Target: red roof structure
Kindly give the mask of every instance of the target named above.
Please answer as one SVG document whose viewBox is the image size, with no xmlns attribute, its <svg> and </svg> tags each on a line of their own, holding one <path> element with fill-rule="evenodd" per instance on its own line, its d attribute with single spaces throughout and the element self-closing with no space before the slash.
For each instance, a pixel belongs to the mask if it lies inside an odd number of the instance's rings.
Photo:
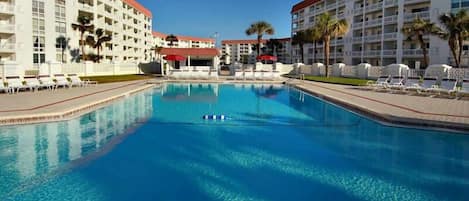
<svg viewBox="0 0 469 201">
<path fill-rule="evenodd" d="M 164 48 L 161 50 L 161 54 L 164 55 L 174 55 L 191 56 L 209 56 L 214 57 L 219 55 L 220 54 L 218 49 L 214 48 Z"/>
<path fill-rule="evenodd" d="M 316 3 L 320 1 L 321 0 L 305 0 L 293 6 L 291 13 L 293 13 L 305 8 Z"/>
<path fill-rule="evenodd" d="M 152 14 L 151 11 L 146 8 L 135 0 L 121 0 L 124 2 L 141 12 L 146 16 L 152 18 Z"/>
</svg>

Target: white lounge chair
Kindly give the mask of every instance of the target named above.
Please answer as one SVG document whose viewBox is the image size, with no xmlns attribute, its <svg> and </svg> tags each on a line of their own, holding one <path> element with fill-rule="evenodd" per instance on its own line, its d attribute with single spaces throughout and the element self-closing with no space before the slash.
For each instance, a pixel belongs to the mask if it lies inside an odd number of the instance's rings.
<svg viewBox="0 0 469 201">
<path fill-rule="evenodd" d="M 61 86 L 65 88 L 67 87 L 70 88 L 71 86 L 71 84 L 67 79 L 64 74 L 55 74 L 54 77 L 58 88 L 59 87 Z"/>
<path fill-rule="evenodd" d="M 417 87 L 421 86 L 419 85 L 420 83 L 420 78 L 418 77 L 407 77 L 404 82 L 404 85 L 400 87 L 400 89 L 405 91 L 408 88 Z"/>
<path fill-rule="evenodd" d="M 253 80 L 255 79 L 255 72 L 253 71 L 245 71 L 244 74 L 244 79 Z"/>
<path fill-rule="evenodd" d="M 9 89 L 5 84 L 2 78 L 0 78 L 0 92 L 4 92 L 9 93 L 10 90 Z"/>
<path fill-rule="evenodd" d="M 30 88 L 28 89 L 33 92 L 38 90 L 38 89 L 42 87 L 42 86 L 38 79 L 34 76 L 35 77 L 24 77 L 24 81 L 25 81 L 26 88 Z"/>
<path fill-rule="evenodd" d="M 273 79 L 280 79 L 281 77 L 281 72 L 279 71 L 272 71 Z"/>
<path fill-rule="evenodd" d="M 39 75 L 38 77 L 40 82 L 43 87 L 45 87 L 50 90 L 55 90 L 57 87 L 56 83 L 53 80 L 49 75 Z"/>
<path fill-rule="evenodd" d="M 395 76 L 390 79 L 389 83 L 386 84 L 386 88 L 395 89 L 400 89 L 404 86 L 405 78 L 402 76 Z"/>
<path fill-rule="evenodd" d="M 215 70 L 209 70 L 209 73 L 208 78 L 211 79 L 217 79 L 218 81 L 218 72 Z"/>
<path fill-rule="evenodd" d="M 441 83 L 438 85 L 434 85 L 426 90 L 428 92 L 432 93 L 436 93 L 440 95 L 442 92 L 450 94 L 450 93 L 455 91 L 457 84 L 457 80 L 455 79 L 442 79 Z"/>
<path fill-rule="evenodd" d="M 263 79 L 266 80 L 273 80 L 274 78 L 273 72 L 271 71 L 267 71 L 263 73 Z"/>
<path fill-rule="evenodd" d="M 263 73 L 265 72 L 261 71 L 254 71 L 254 79 L 258 80 L 262 80 L 263 78 Z"/>
<path fill-rule="evenodd" d="M 423 93 L 427 91 L 429 89 L 434 87 L 437 83 L 437 78 L 431 77 L 427 77 L 425 78 L 424 78 L 422 83 L 421 84 L 412 86 L 406 87 L 406 90 L 413 91 L 417 91 L 419 93 Z"/>
<path fill-rule="evenodd" d="M 10 77 L 6 77 L 6 79 L 10 93 L 15 93 L 15 89 L 16 91 L 17 94 L 21 89 L 25 89 L 26 88 L 23 84 L 23 82 L 19 76 L 12 76 Z"/>
<path fill-rule="evenodd" d="M 457 93 L 456 95 L 460 97 L 461 96 L 469 96 L 469 80 L 463 80 L 461 84 L 462 84 L 460 89 L 455 93 Z"/>
<path fill-rule="evenodd" d="M 390 76 L 381 76 L 375 81 L 369 81 L 367 82 L 367 86 L 372 88 L 375 89 L 382 88 L 386 88 L 388 86 L 390 78 Z"/>
<path fill-rule="evenodd" d="M 70 80 L 71 84 L 70 86 L 72 87 L 74 86 L 83 87 L 87 86 L 91 84 L 97 85 L 99 83 L 96 81 L 87 80 L 83 80 L 76 74 L 69 74 L 67 75 Z"/>
</svg>

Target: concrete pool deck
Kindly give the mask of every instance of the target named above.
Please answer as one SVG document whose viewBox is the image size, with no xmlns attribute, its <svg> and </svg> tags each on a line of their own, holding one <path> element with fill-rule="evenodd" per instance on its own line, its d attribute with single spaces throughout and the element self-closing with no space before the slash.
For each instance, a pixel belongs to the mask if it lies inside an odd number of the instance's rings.
<svg viewBox="0 0 469 201">
<path fill-rule="evenodd" d="M 434 127 L 469 131 L 469 100 L 460 100 L 415 96 L 360 90 L 356 87 L 305 81 L 283 79 L 274 81 L 230 80 L 226 79 L 212 80 L 165 80 L 160 78 L 148 80 L 103 84 L 83 88 L 61 89 L 54 91 L 43 90 L 35 93 L 27 92 L 12 95 L 6 94 L 0 94 L 0 125 L 22 124 L 66 120 L 70 119 L 104 106 L 114 101 L 124 97 L 166 82 L 191 82 L 224 83 L 281 83 L 287 81 L 291 85 L 314 95 L 344 106 L 364 115 L 371 116 L 385 123 L 400 124 L 414 126 Z"/>
</svg>

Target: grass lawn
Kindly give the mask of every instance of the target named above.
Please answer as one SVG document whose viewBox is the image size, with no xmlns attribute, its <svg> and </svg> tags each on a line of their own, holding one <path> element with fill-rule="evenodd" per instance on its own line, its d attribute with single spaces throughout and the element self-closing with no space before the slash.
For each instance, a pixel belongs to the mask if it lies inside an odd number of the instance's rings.
<svg viewBox="0 0 469 201">
<path fill-rule="evenodd" d="M 328 77 L 330 78 L 319 76 L 305 76 L 305 80 L 320 82 L 327 83 L 338 84 L 347 85 L 358 86 L 362 86 L 366 85 L 369 80 L 363 79 L 352 78 L 334 77 Z"/>
<path fill-rule="evenodd" d="M 96 81 L 101 84 L 104 83 L 122 82 L 127 81 L 143 80 L 148 79 L 154 78 L 154 76 L 148 75 L 117 75 L 115 76 L 97 76 L 81 77 L 81 79 L 86 80 Z"/>
</svg>

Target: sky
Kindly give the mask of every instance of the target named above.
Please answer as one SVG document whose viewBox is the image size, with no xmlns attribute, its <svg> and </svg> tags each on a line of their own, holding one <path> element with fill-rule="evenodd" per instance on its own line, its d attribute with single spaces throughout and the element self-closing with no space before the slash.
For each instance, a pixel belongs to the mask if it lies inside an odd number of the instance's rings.
<svg viewBox="0 0 469 201">
<path fill-rule="evenodd" d="M 275 32 L 273 38 L 290 37 L 291 19 L 290 11 L 293 5 L 302 0 L 136 0 L 147 8 L 151 10 L 153 14 L 153 29 L 157 31 L 169 34 L 193 36 L 198 37 L 209 37 L 214 35 L 218 31 L 220 40 L 255 38 L 255 36 L 246 37 L 245 30 L 254 22 L 263 20 L 268 22 L 273 25 Z"/>
</svg>

